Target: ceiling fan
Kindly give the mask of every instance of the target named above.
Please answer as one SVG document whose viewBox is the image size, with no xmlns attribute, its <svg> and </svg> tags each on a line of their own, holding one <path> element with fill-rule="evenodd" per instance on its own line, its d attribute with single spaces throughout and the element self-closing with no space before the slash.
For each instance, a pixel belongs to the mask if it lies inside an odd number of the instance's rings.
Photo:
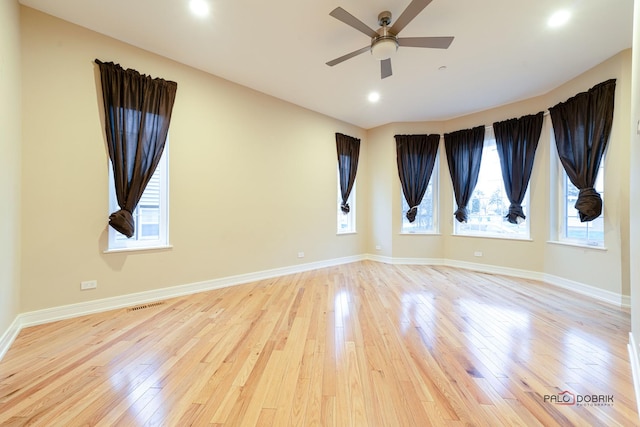
<svg viewBox="0 0 640 427">
<path fill-rule="evenodd" d="M 372 41 L 369 45 L 328 62 L 327 65 L 333 66 L 367 51 L 371 51 L 372 55 L 381 61 L 381 80 L 392 75 L 391 57 L 399 47 L 413 47 L 447 49 L 455 37 L 408 37 L 404 38 L 398 37 L 399 32 L 417 16 L 432 0 L 413 0 L 390 28 L 392 14 L 388 11 L 381 12 L 378 17 L 379 30 L 374 30 L 342 8 L 338 7 L 332 11 L 330 15 L 370 37 Z"/>
</svg>

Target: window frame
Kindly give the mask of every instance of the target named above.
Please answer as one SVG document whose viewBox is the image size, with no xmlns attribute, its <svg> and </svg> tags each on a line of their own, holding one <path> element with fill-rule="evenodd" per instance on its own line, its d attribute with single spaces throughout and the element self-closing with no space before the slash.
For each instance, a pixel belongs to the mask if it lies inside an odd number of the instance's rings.
<svg viewBox="0 0 640 427">
<path fill-rule="evenodd" d="M 569 213 L 572 209 L 575 210 L 568 202 L 568 190 L 569 184 L 575 188 L 570 181 L 556 153 L 556 160 L 558 171 L 559 182 L 558 189 L 558 206 L 557 210 L 558 224 L 555 237 L 557 242 L 564 244 L 589 248 L 606 249 L 605 242 L 604 228 L 605 212 L 604 208 L 605 198 L 604 184 L 605 174 L 605 161 L 606 153 L 602 158 L 598 172 L 595 187 L 602 199 L 603 207 L 602 213 L 596 220 L 602 220 L 602 239 L 589 239 L 589 232 L 593 227 L 593 221 L 583 223 L 586 230 L 587 239 L 568 237 L 569 219 Z M 599 186 L 601 190 L 597 190 Z"/>
<path fill-rule="evenodd" d="M 357 233 L 356 220 L 356 197 L 357 177 L 355 180 L 347 202 L 349 206 L 350 210 L 347 214 L 343 213 L 340 207 L 342 203 L 342 199 L 340 185 L 339 167 L 337 167 L 337 204 L 336 202 L 337 210 L 337 216 L 336 231 L 337 235 L 355 234 Z M 344 230 L 341 229 L 342 219 L 346 219 L 348 229 Z"/>
<path fill-rule="evenodd" d="M 169 238 L 169 142 L 167 138 L 161 158 L 154 173 L 154 177 L 158 176 L 159 180 L 159 205 L 158 238 L 154 239 L 146 239 L 140 236 L 142 223 L 141 218 L 141 211 L 145 208 L 139 204 L 132 214 L 134 218 L 135 229 L 133 238 L 127 238 L 110 226 L 107 226 L 108 230 L 108 240 L 106 252 L 112 252 L 155 249 L 170 248 Z M 115 190 L 113 171 L 111 160 L 109 160 L 109 206 L 110 212 L 114 212 L 120 209 L 118 205 Z M 144 193 L 140 200 L 144 200 Z M 146 192 L 149 187 L 144 189 Z"/>
<path fill-rule="evenodd" d="M 526 218 L 521 224 L 510 224 L 505 217 L 510 203 L 505 190 L 502 178 L 501 165 L 497 149 L 495 138 L 492 127 L 486 127 L 485 132 L 480 170 L 477 183 L 469 202 L 471 204 L 475 198 L 474 195 L 479 189 L 483 175 L 483 169 L 487 166 L 485 152 L 493 146 L 497 160 L 498 169 L 500 173 L 499 179 L 493 179 L 500 183 L 495 191 L 499 191 L 502 196 L 503 206 L 503 210 L 502 215 L 482 215 L 481 218 L 489 217 L 488 222 L 494 217 L 500 218 L 500 227 L 510 229 L 526 227 L 524 233 L 517 232 L 509 233 L 485 232 L 478 230 L 463 229 L 467 226 L 454 219 L 453 234 L 455 236 L 515 240 L 520 240 L 531 241 L 531 232 L 530 189 L 531 183 L 529 182 L 522 204 L 525 212 Z M 468 220 L 475 216 L 471 211 L 471 206 L 468 206 Z M 457 208 L 457 203 L 453 194 L 453 206 Z"/>
<path fill-rule="evenodd" d="M 432 225 L 431 229 L 406 230 L 408 229 L 404 228 L 411 224 L 406 217 L 406 213 L 410 207 L 408 205 L 405 199 L 401 183 L 400 186 L 400 205 L 401 209 L 400 228 L 399 234 L 404 235 L 430 235 L 439 234 L 439 153 L 437 153 L 429 183 L 427 190 L 423 199 L 418 207 L 418 212 L 419 214 L 421 208 L 424 208 L 423 203 L 425 203 L 429 192 L 429 188 L 431 188 L 431 202 L 432 206 L 431 213 L 431 219 Z M 418 214 L 416 216 L 416 221 L 418 221 Z"/>
</svg>

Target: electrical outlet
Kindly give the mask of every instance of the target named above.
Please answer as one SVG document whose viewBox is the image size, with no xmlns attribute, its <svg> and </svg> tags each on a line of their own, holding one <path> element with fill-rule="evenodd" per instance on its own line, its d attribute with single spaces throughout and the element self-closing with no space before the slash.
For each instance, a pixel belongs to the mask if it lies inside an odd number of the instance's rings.
<svg viewBox="0 0 640 427">
<path fill-rule="evenodd" d="M 375 248 L 377 250 L 381 250 L 381 246 L 380 245 L 376 245 Z"/>
<path fill-rule="evenodd" d="M 97 280 L 92 280 L 88 281 L 85 281 L 81 282 L 81 290 L 85 290 L 96 289 L 97 287 Z"/>
<path fill-rule="evenodd" d="M 304 258 L 305 255 L 304 252 L 298 252 L 297 257 L 300 258 Z"/>
<path fill-rule="evenodd" d="M 474 254 L 475 257 L 481 257 L 483 256 L 483 252 L 479 251 L 475 251 Z"/>
</svg>

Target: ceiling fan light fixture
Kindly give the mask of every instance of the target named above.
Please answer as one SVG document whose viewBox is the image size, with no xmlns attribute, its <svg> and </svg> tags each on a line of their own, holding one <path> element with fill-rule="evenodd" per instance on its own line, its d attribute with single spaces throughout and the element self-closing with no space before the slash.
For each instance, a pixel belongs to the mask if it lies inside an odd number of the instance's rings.
<svg viewBox="0 0 640 427">
<path fill-rule="evenodd" d="M 374 58 L 378 60 L 384 60 L 390 58 L 394 55 L 397 50 L 398 46 L 396 39 L 392 37 L 385 37 L 379 39 L 374 42 L 371 48 L 371 53 Z"/>
<path fill-rule="evenodd" d="M 379 29 L 375 30 L 339 6 L 331 11 L 329 15 L 358 31 L 370 37 L 370 44 L 359 49 L 346 54 L 325 63 L 332 67 L 370 50 L 371 55 L 380 62 L 380 75 L 382 80 L 392 75 L 391 59 L 399 47 L 409 47 L 447 49 L 455 37 L 406 37 L 398 38 L 399 33 L 433 0 L 412 0 L 391 27 L 392 15 L 390 11 L 383 11 L 378 16 Z"/>
</svg>

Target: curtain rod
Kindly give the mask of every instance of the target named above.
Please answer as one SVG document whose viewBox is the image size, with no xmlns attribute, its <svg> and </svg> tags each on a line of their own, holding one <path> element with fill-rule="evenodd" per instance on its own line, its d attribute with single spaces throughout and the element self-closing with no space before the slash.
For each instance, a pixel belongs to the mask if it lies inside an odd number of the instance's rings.
<svg viewBox="0 0 640 427">
<path fill-rule="evenodd" d="M 549 110 L 544 110 L 543 113 L 543 117 L 549 116 L 550 114 Z M 485 125 L 485 130 L 490 129 L 494 128 L 493 127 L 492 125 Z"/>
</svg>

